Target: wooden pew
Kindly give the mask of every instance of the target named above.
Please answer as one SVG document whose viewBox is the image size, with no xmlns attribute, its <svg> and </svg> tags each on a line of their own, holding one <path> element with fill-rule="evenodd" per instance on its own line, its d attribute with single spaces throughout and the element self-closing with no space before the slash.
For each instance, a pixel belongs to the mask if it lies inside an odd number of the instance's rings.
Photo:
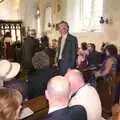
<svg viewBox="0 0 120 120">
<path fill-rule="evenodd" d="M 120 103 L 115 105 L 112 107 L 112 120 L 120 120 Z"/>
<path fill-rule="evenodd" d="M 114 101 L 115 95 L 116 86 L 120 80 L 120 76 L 113 76 L 112 75 L 111 80 L 107 81 L 103 80 L 102 78 L 98 80 L 97 81 L 98 87 L 97 85 L 98 89 L 98 92 L 100 96 L 101 101 L 103 110 L 103 117 L 104 115 L 110 117 L 112 114 L 112 107 L 113 103 L 112 102 Z"/>
<path fill-rule="evenodd" d="M 40 97 L 35 98 L 28 101 L 26 101 L 23 103 L 24 107 L 28 107 L 35 113 L 30 116 L 26 118 L 23 119 L 26 120 L 42 120 L 42 118 L 46 116 L 48 112 L 48 102 L 44 96 L 40 96 Z"/>
</svg>

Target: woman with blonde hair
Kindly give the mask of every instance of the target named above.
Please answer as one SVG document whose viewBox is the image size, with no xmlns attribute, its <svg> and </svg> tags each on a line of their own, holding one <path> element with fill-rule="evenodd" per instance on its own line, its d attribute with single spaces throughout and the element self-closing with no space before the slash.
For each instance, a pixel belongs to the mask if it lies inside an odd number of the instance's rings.
<svg viewBox="0 0 120 120">
<path fill-rule="evenodd" d="M 18 120 L 21 107 L 22 100 L 22 96 L 20 92 L 14 89 L 0 88 L 0 120 Z"/>
</svg>

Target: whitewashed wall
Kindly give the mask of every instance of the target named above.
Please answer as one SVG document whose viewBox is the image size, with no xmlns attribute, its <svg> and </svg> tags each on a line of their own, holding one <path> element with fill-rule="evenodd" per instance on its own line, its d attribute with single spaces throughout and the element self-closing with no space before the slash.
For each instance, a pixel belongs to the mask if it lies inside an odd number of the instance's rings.
<svg viewBox="0 0 120 120">
<path fill-rule="evenodd" d="M 0 3 L 0 19 L 7 20 L 15 20 L 20 19 L 20 12 L 19 9 L 20 11 L 19 6 L 19 2 L 21 1 L 17 0 L 5 0 L 4 2 Z"/>
<path fill-rule="evenodd" d="M 104 0 L 104 13 L 103 13 L 105 17 L 112 18 L 113 24 L 109 25 L 110 24 L 106 25 L 102 25 L 103 31 L 104 32 L 98 33 L 93 32 L 85 33 L 79 33 L 75 34 L 77 37 L 79 41 L 79 45 L 82 42 L 91 42 L 96 44 L 98 50 L 100 50 L 100 47 L 103 42 L 109 42 L 114 44 L 117 45 L 118 48 L 120 48 L 120 33 L 119 35 L 120 29 L 120 9 L 119 4 L 120 6 L 120 0 Z M 64 3 L 60 3 L 62 4 L 62 8 L 61 12 L 62 14 L 58 13 L 60 14 L 55 14 L 54 17 L 54 22 L 58 22 L 59 21 L 63 19 L 67 19 L 65 18 L 66 4 L 66 0 L 62 1 Z M 57 34 L 55 31 L 53 34 L 52 32 L 51 38 L 56 37 L 57 39 Z M 55 8 L 55 5 L 57 4 L 53 4 L 53 8 Z M 53 0 L 54 2 L 58 0 Z M 72 8 L 72 3 L 71 6 Z M 59 20 L 58 19 L 59 17 Z"/>
</svg>

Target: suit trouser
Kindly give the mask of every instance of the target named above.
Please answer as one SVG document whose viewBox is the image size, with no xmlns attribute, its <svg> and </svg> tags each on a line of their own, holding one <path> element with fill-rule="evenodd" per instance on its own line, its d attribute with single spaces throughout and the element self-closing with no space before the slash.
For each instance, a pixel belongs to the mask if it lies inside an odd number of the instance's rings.
<svg viewBox="0 0 120 120">
<path fill-rule="evenodd" d="M 62 75 L 64 75 L 66 71 L 63 65 L 63 61 L 61 60 L 59 60 L 58 63 L 59 74 Z"/>
</svg>

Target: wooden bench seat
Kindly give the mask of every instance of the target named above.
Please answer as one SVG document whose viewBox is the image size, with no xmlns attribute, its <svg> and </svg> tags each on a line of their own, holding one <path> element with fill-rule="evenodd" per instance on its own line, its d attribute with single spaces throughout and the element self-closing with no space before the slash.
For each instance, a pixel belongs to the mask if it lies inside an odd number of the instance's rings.
<svg viewBox="0 0 120 120">
<path fill-rule="evenodd" d="M 115 105 L 112 107 L 112 120 L 120 120 L 120 103 Z"/>
<path fill-rule="evenodd" d="M 33 112 L 34 110 L 34 114 L 33 114 L 30 116 L 26 118 L 23 119 L 26 120 L 41 120 L 46 114 L 47 116 L 48 110 L 48 102 L 44 96 L 40 96 L 40 97 L 35 98 L 28 101 L 26 101 L 23 103 L 24 107 L 29 107 Z"/>
<path fill-rule="evenodd" d="M 98 92 L 100 96 L 101 101 L 103 110 L 103 114 L 104 113 L 108 114 L 108 117 L 112 115 L 112 107 L 114 103 L 115 99 L 116 90 L 116 86 L 120 81 L 120 76 L 112 76 L 111 79 L 112 80 L 106 81 L 102 79 L 98 79 L 97 81 L 98 87 Z"/>
</svg>

